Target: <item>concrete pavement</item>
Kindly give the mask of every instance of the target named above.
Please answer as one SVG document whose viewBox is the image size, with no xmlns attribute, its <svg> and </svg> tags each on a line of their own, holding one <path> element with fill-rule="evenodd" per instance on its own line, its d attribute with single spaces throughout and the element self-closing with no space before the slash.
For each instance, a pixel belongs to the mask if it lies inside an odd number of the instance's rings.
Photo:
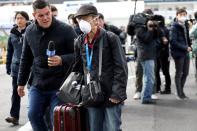
<svg viewBox="0 0 197 131">
<path fill-rule="evenodd" d="M 196 97 L 197 88 L 194 75 L 194 67 L 191 61 L 190 69 L 190 73 L 187 80 L 185 87 L 185 93 L 190 99 L 186 101 L 176 100 L 175 95 L 174 96 L 175 91 L 174 78 L 174 63 L 172 60 L 171 66 L 172 90 L 173 94 L 169 95 L 158 95 L 160 99 L 158 100 L 156 105 L 142 105 L 138 99 L 137 101 L 132 99 L 135 89 L 135 76 L 134 78 L 135 70 L 135 63 L 130 61 L 129 66 L 129 78 L 127 91 L 128 95 L 128 99 L 127 99 L 123 108 L 122 121 L 122 127 L 123 131 L 197 131 L 197 125 L 196 123 L 197 119 L 197 95 Z M 27 102 L 27 90 L 26 95 L 23 99 L 22 97 L 21 106 L 21 112 L 20 125 L 15 127 L 11 126 L 3 120 L 9 114 L 10 104 L 10 99 L 12 90 L 11 89 L 11 77 L 2 72 L 6 71 L 0 66 L 0 111 L 0 131 L 15 131 L 22 126 L 28 121 L 27 116 L 28 103 Z"/>
</svg>

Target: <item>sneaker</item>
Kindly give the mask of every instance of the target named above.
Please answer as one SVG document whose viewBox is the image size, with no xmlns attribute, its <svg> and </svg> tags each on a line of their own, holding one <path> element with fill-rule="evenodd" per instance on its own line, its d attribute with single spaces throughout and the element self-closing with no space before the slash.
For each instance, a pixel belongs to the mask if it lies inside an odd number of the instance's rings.
<svg viewBox="0 0 197 131">
<path fill-rule="evenodd" d="M 176 99 L 179 100 L 184 100 L 182 98 L 177 95 L 176 94 Z"/>
<path fill-rule="evenodd" d="M 176 99 L 179 100 L 184 100 L 184 97 L 176 95 Z"/>
<path fill-rule="evenodd" d="M 14 125 L 19 125 L 19 123 L 17 119 L 13 117 L 7 117 L 5 120 L 6 122 L 11 123 Z"/>
<path fill-rule="evenodd" d="M 189 97 L 185 96 L 184 95 L 183 100 L 189 100 Z"/>
<path fill-rule="evenodd" d="M 171 91 L 169 90 L 163 90 L 165 91 L 161 91 L 160 94 L 171 94 Z"/>
<path fill-rule="evenodd" d="M 141 93 L 140 92 L 136 92 L 134 96 L 133 97 L 134 100 L 139 100 L 141 97 Z"/>
<path fill-rule="evenodd" d="M 156 100 L 158 100 L 159 99 L 157 95 L 153 94 L 151 95 L 151 99 Z"/>
</svg>

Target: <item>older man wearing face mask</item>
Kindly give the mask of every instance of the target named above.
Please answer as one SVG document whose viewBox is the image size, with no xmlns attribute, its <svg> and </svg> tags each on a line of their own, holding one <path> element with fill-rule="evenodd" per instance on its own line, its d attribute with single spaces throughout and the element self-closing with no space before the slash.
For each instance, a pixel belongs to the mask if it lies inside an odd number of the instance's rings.
<svg viewBox="0 0 197 131">
<path fill-rule="evenodd" d="M 100 105 L 88 107 L 88 113 L 89 119 L 90 131 L 120 131 L 121 119 L 121 114 L 122 102 L 127 98 L 126 93 L 127 80 L 128 72 L 126 60 L 123 50 L 120 43 L 120 39 L 114 34 L 103 29 L 99 27 L 98 21 L 97 10 L 94 6 L 90 5 L 82 5 L 79 9 L 75 15 L 79 24 L 80 29 L 84 34 L 78 37 L 75 42 L 75 55 L 76 59 L 80 58 L 82 63 L 78 63 L 78 70 L 85 74 L 85 84 L 88 84 L 89 80 L 100 82 L 101 88 L 105 95 L 105 101 Z M 98 77 L 99 71 L 99 48 L 101 43 L 103 43 L 102 54 L 102 65 L 101 76 L 100 81 Z"/>
<path fill-rule="evenodd" d="M 182 100 L 186 100 L 189 98 L 185 95 L 184 91 L 184 87 L 189 70 L 189 64 L 190 62 L 189 57 L 189 53 L 192 49 L 191 47 L 191 43 L 189 37 L 189 29 L 188 24 L 186 21 L 187 11 L 184 9 L 178 9 L 176 15 L 176 21 L 172 24 L 170 37 L 171 51 L 172 56 L 175 62 L 176 73 L 175 76 L 175 81 L 177 92 L 177 99 Z"/>
</svg>

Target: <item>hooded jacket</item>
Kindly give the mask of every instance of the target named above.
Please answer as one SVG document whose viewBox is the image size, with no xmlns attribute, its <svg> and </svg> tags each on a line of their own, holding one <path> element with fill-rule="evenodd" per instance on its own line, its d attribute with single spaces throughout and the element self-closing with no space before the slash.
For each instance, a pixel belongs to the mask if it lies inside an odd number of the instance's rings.
<svg viewBox="0 0 197 131">
<path fill-rule="evenodd" d="M 10 35 L 8 39 L 7 53 L 6 62 L 6 68 L 7 74 L 10 74 L 11 72 L 11 76 L 17 77 L 18 75 L 19 66 L 20 62 L 21 52 L 22 54 L 23 39 L 26 28 L 24 29 L 20 32 L 18 31 L 18 27 L 19 26 L 15 25 L 14 26 L 11 30 Z"/>
</svg>

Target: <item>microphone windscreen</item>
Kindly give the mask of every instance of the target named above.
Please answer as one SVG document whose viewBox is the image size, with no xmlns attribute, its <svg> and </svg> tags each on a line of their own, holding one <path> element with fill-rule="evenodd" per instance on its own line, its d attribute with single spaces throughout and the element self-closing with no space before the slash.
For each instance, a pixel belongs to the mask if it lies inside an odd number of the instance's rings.
<svg viewBox="0 0 197 131">
<path fill-rule="evenodd" d="M 55 49 L 55 45 L 54 41 L 49 41 L 48 46 L 48 50 L 50 51 L 54 51 Z"/>
</svg>

